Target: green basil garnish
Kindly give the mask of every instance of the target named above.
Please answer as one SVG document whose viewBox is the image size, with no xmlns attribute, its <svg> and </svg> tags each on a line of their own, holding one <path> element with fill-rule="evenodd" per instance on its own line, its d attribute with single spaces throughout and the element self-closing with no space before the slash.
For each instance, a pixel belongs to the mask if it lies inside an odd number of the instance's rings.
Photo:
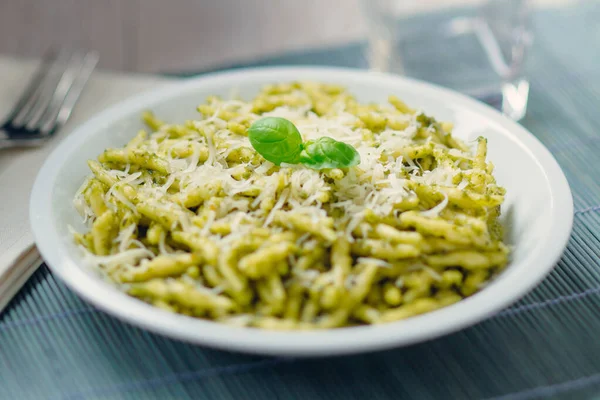
<svg viewBox="0 0 600 400">
<path fill-rule="evenodd" d="M 342 142 L 337 141 L 329 137 L 322 137 L 314 141 L 309 141 L 304 144 L 304 148 L 300 155 L 300 162 L 307 167 L 314 169 L 345 168 L 355 166 L 360 163 L 360 156 L 354 147 Z"/>
<path fill-rule="evenodd" d="M 277 117 L 267 117 L 254 122 L 248 131 L 249 140 L 254 149 L 267 160 L 279 165 L 283 162 L 291 164 L 302 164 L 313 169 L 347 168 L 358 165 L 361 157 L 354 147 L 329 137 L 322 137 L 316 140 L 303 143 L 300 133 L 293 123 L 286 119 Z"/>
<path fill-rule="evenodd" d="M 277 117 L 267 117 L 254 122 L 248 130 L 248 137 L 253 148 L 267 160 L 279 166 L 281 162 L 293 164 L 298 163 L 300 153 L 302 150 L 302 138 L 298 130 L 293 123 L 286 119 Z"/>
</svg>

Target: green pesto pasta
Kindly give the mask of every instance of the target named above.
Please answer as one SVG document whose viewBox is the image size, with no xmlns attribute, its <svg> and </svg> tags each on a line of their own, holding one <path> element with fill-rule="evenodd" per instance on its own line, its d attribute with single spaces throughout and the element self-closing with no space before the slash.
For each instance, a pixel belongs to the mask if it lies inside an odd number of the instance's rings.
<svg viewBox="0 0 600 400">
<path fill-rule="evenodd" d="M 285 82 L 264 86 L 252 100 L 226 100 L 213 96 L 198 106 L 198 118 L 173 124 L 148 111 L 141 116 L 147 128 L 131 134 L 131 141 L 120 148 L 108 148 L 88 163 L 91 173 L 75 197 L 74 204 L 89 226 L 88 231 L 74 235 L 87 260 L 127 294 L 167 311 L 228 324 L 278 330 L 324 329 L 396 321 L 446 307 L 480 290 L 507 265 L 509 254 L 499 219 L 505 191 L 493 177 L 493 166 L 487 159 L 487 140 L 479 137 L 472 147 L 452 135 L 453 123 L 438 121 L 391 95 L 386 103 L 360 103 L 345 87 L 317 82 Z M 360 154 L 360 164 L 348 168 L 312 169 L 299 164 L 273 165 L 253 149 L 248 137 L 249 126 L 262 117 L 282 117 L 294 123 L 306 143 L 326 136 L 353 147 Z"/>
</svg>

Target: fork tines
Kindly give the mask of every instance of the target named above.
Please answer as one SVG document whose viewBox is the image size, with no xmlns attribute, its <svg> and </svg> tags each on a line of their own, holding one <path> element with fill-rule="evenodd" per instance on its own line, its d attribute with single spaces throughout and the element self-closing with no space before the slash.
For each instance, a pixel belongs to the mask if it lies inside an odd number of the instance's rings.
<svg viewBox="0 0 600 400">
<path fill-rule="evenodd" d="M 94 52 L 73 52 L 64 50 L 59 52 L 51 51 L 45 56 L 40 66 L 6 121 L 0 128 L 0 133 L 4 134 L 3 142 L 9 141 L 14 145 L 34 145 L 44 141 L 66 122 L 70 115 L 76 102 L 98 61 L 98 54 Z"/>
</svg>

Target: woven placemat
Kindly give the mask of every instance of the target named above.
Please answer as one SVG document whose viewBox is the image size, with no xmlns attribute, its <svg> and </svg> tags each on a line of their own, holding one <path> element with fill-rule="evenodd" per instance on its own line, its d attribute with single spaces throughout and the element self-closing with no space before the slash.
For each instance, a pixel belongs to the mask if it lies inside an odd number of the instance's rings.
<svg viewBox="0 0 600 400">
<path fill-rule="evenodd" d="M 0 317 L 0 399 L 416 399 L 524 399 L 545 398 L 588 399 L 600 392 L 600 276 L 600 182 L 595 174 L 600 165 L 600 56 L 600 9 L 597 2 L 588 2 L 563 10 L 538 12 L 535 19 L 536 41 L 529 63 L 532 85 L 529 111 L 522 124 L 534 133 L 553 153 L 564 170 L 572 188 L 576 210 L 573 234 L 564 255 L 556 268 L 542 284 L 518 303 L 476 326 L 440 339 L 405 348 L 356 356 L 303 360 L 258 357 L 218 351 L 177 342 L 124 324 L 83 302 L 52 275 L 45 266 L 37 272 Z M 264 60 L 253 65 L 295 64 L 315 64 L 365 66 L 360 44 Z"/>
</svg>

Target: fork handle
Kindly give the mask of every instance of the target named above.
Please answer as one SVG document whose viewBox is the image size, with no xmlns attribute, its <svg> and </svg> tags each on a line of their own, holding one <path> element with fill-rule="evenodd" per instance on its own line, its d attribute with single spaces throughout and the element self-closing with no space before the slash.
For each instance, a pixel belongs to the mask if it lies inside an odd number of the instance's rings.
<svg viewBox="0 0 600 400">
<path fill-rule="evenodd" d="M 39 135 L 31 136 L 27 138 L 11 138 L 8 133 L 4 130 L 0 129 L 0 149 L 22 147 L 34 147 L 38 146 L 47 139 L 47 135 Z"/>
</svg>

